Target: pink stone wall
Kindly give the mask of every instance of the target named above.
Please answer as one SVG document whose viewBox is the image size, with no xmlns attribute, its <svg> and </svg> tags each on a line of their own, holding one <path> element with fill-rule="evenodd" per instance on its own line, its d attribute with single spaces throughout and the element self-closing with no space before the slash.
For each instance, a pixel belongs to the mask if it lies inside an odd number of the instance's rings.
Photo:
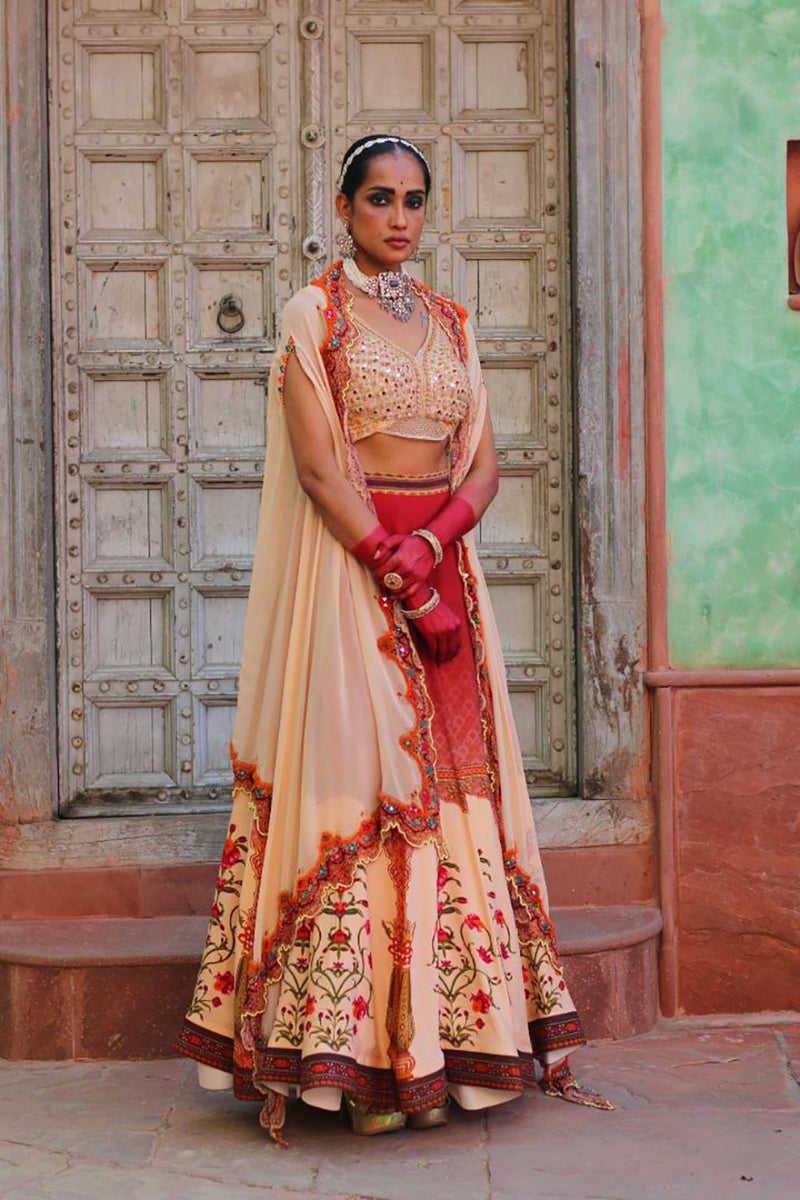
<svg viewBox="0 0 800 1200">
<path fill-rule="evenodd" d="M 690 1014 L 800 1009 L 800 687 L 701 687 L 675 690 L 674 721 L 675 886 L 677 903 L 677 1009 Z"/>
</svg>

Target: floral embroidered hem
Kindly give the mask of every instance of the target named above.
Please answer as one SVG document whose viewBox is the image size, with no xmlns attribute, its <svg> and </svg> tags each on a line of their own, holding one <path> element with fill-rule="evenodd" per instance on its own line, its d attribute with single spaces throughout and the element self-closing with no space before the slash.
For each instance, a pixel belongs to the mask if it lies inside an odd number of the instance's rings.
<svg viewBox="0 0 800 1200">
<path fill-rule="evenodd" d="M 199 992 L 176 1042 L 176 1050 L 231 1076 L 234 1095 L 243 1100 L 263 1100 L 266 1089 L 302 1096 L 307 1102 L 326 1108 L 338 1108 L 342 1091 L 379 1111 L 414 1111 L 444 1102 L 449 1092 L 465 1107 L 479 1107 L 507 1099 L 536 1083 L 535 1059 L 550 1066 L 586 1040 L 572 1006 L 553 940 L 516 917 L 513 875 L 502 854 L 489 799 L 470 796 L 467 808 L 447 803 L 442 806 L 442 829 L 448 852 L 441 860 L 432 844 L 416 849 L 410 866 L 407 918 L 412 940 L 410 990 L 414 1021 L 411 1072 L 405 1077 L 396 1070 L 384 1017 L 389 1003 L 395 895 L 387 852 L 357 865 L 351 885 L 333 886 L 318 913 L 300 923 L 280 979 L 269 985 L 264 1018 L 249 1024 L 253 1047 L 248 1049 L 240 1036 L 248 1021 L 237 1008 L 234 974 L 230 969 L 209 969 L 207 990 Z M 238 913 L 236 882 L 228 880 L 216 901 Z M 238 864 L 233 836 L 227 853 L 228 871 Z"/>
</svg>

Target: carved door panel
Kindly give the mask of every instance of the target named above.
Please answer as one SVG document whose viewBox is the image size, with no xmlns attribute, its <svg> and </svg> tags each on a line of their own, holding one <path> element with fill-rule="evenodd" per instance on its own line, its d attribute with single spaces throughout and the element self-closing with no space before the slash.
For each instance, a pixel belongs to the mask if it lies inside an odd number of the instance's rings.
<svg viewBox="0 0 800 1200">
<path fill-rule="evenodd" d="M 262 476 L 265 430 L 264 387 L 279 309 L 291 292 L 299 255 L 291 199 L 301 191 L 296 132 L 296 29 L 264 0 L 59 0 L 51 6 L 54 276 L 61 721 L 62 806 L 72 814 L 160 811 L 228 803 L 230 737 L 244 612 Z"/>
<path fill-rule="evenodd" d="M 347 141 L 373 129 L 390 129 L 417 140 L 432 163 L 435 184 L 419 270 L 427 283 L 471 308 L 480 340 L 503 472 L 500 494 L 481 526 L 482 551 L 506 650 L 513 703 L 530 782 L 538 792 L 564 793 L 573 777 L 570 551 L 566 448 L 569 444 L 563 14 L 548 0 L 488 4 L 475 0 L 319 0 L 51 0 L 53 250 L 61 806 L 69 815 L 227 808 L 229 776 L 227 751 L 262 473 L 265 432 L 264 390 L 281 305 L 331 258 L 334 181 Z"/>
</svg>

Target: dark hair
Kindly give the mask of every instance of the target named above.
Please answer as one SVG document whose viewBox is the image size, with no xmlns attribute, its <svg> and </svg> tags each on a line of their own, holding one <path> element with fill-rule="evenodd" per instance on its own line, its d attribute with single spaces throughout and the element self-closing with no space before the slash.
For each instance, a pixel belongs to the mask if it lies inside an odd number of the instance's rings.
<svg viewBox="0 0 800 1200">
<path fill-rule="evenodd" d="M 431 176 L 427 163 L 418 149 L 411 143 L 394 135 L 372 133 L 359 138 L 349 146 L 342 160 L 342 166 L 355 149 L 364 144 L 378 138 L 391 138 L 391 141 L 380 141 L 357 154 L 350 164 L 339 186 L 339 190 L 352 202 L 356 192 L 363 183 L 366 176 L 369 161 L 380 154 L 403 152 L 411 153 L 419 162 L 423 172 L 426 196 L 430 193 L 431 185 Z"/>
</svg>

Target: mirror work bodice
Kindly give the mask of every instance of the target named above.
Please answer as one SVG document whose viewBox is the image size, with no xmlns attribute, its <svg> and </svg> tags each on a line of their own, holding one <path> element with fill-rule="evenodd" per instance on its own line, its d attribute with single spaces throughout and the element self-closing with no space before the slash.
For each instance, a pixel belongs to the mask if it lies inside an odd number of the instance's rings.
<svg viewBox="0 0 800 1200">
<path fill-rule="evenodd" d="M 353 334 L 347 340 L 347 355 L 349 368 L 348 423 L 351 439 L 355 442 L 378 432 L 400 437 L 438 441 L 450 438 L 469 410 L 471 399 L 469 375 L 444 329 L 429 309 L 426 338 L 416 353 L 406 351 L 355 316 L 351 307 L 348 316 Z"/>
</svg>

